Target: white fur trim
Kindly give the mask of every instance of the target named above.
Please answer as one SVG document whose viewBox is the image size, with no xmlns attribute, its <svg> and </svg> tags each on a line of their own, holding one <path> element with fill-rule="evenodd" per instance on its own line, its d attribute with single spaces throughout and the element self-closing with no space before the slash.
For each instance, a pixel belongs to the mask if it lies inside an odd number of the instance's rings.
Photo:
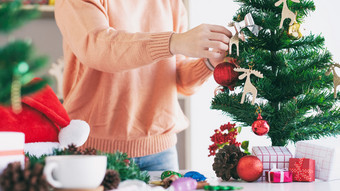
<svg viewBox="0 0 340 191">
<path fill-rule="evenodd" d="M 62 128 L 60 132 L 59 133 L 59 142 L 62 148 L 66 148 L 67 146 L 71 144 L 75 144 L 78 147 L 84 144 L 86 141 L 88 137 L 90 132 L 90 128 L 88 124 L 84 121 L 80 120 L 71 120 L 70 124 L 66 127 Z"/>
<path fill-rule="evenodd" d="M 42 155 L 46 154 L 47 155 L 53 154 L 53 150 L 55 149 L 59 149 L 60 148 L 60 144 L 57 142 L 38 142 L 34 143 L 26 143 L 24 147 L 24 149 L 25 153 L 29 153 L 31 155 L 35 155 L 33 156 L 39 157 Z"/>
</svg>

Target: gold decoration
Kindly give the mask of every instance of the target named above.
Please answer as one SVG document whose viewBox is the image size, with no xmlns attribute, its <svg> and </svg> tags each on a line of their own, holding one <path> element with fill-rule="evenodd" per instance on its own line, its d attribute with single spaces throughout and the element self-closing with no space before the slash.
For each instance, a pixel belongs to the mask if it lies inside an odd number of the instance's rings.
<svg viewBox="0 0 340 191">
<path fill-rule="evenodd" d="M 292 38 L 296 40 L 301 38 L 303 36 L 301 32 L 300 31 L 300 24 L 295 21 L 294 20 L 294 24 L 290 26 L 289 25 L 288 35 Z"/>
<path fill-rule="evenodd" d="M 18 77 L 14 76 L 13 81 L 11 87 L 11 100 L 12 108 L 14 113 L 20 113 L 22 111 L 21 98 L 21 85 L 20 81 Z"/>
</svg>

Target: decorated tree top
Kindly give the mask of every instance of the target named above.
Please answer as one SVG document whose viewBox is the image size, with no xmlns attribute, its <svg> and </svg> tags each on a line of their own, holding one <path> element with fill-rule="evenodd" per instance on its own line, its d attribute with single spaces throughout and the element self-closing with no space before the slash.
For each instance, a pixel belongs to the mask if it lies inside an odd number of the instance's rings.
<svg viewBox="0 0 340 191">
<path fill-rule="evenodd" d="M 249 19 L 246 15 L 250 13 L 256 25 L 249 25 L 241 30 L 247 38 L 243 41 L 239 41 L 239 57 L 234 49 L 230 55 L 235 58 L 238 65 L 243 68 L 242 72 L 251 71 L 257 71 L 259 76 L 252 75 L 247 78 L 257 90 L 256 101 L 252 104 L 252 98 L 247 94 L 244 99 L 244 103 L 240 103 L 243 92 L 230 91 L 225 87 L 223 92 L 216 95 L 213 99 L 211 108 L 223 111 L 235 120 L 245 126 L 251 126 L 257 117 L 256 110 L 260 107 L 262 111 L 261 115 L 270 124 L 270 130 L 267 135 L 271 138 L 273 145 L 285 145 L 290 141 L 304 140 L 340 134 L 340 110 L 336 105 L 337 101 L 333 92 L 333 82 L 332 75 L 326 75 L 327 70 L 331 67 L 332 61 L 331 53 L 324 46 L 325 39 L 321 36 L 312 34 L 302 37 L 299 27 L 303 20 L 310 12 L 316 10 L 312 0 L 234 0 L 241 5 L 233 19 L 235 23 L 249 24 Z M 243 79 L 236 83 L 236 89 L 246 90 L 247 84 Z"/>
<path fill-rule="evenodd" d="M 42 67 L 47 62 L 47 57 L 35 56 L 34 49 L 29 40 L 15 40 L 9 35 L 12 31 L 18 28 L 28 21 L 38 17 L 40 12 L 36 9 L 23 9 L 21 0 L 12 0 L 10 1 L 0 1 L 0 34 L 8 36 L 9 41 L 6 45 L 0 44 L 0 104 L 10 104 L 14 105 L 13 109 L 19 111 L 20 111 L 20 99 L 21 95 L 32 93 L 43 87 L 46 82 L 45 80 L 40 81 L 37 83 L 29 83 L 34 77 L 33 73 Z"/>
</svg>

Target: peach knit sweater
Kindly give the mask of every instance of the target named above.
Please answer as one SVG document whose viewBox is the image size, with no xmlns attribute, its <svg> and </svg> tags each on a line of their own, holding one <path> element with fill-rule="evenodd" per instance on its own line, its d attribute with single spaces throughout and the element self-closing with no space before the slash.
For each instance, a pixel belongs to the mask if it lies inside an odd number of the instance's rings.
<svg viewBox="0 0 340 191">
<path fill-rule="evenodd" d="M 128 153 L 129 157 L 137 157 L 157 153 L 176 145 L 176 134 L 188 126 L 188 121 L 182 112 L 177 99 L 178 93 L 189 95 L 199 86 L 211 76 L 212 72 L 207 69 L 202 59 L 188 59 L 181 55 L 173 56 L 169 49 L 169 42 L 173 32 L 183 32 L 187 26 L 187 15 L 181 0 L 57 0 L 55 7 L 55 18 L 63 37 L 63 44 L 65 64 L 64 73 L 64 105 L 71 118 L 84 120 L 88 122 L 91 128 L 90 136 L 84 147 L 92 147 L 105 152 L 113 152 L 117 150 Z"/>
</svg>

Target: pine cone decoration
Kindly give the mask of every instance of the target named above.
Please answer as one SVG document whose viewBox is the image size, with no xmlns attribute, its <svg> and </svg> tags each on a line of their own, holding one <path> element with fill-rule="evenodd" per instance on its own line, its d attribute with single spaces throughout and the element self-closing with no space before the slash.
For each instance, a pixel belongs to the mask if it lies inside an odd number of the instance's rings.
<svg viewBox="0 0 340 191">
<path fill-rule="evenodd" d="M 0 176 L 0 184 L 3 191 L 48 191 L 49 187 L 44 175 L 43 174 L 43 165 L 36 163 L 35 165 L 31 166 L 30 166 L 29 162 L 26 162 L 25 167 L 23 170 L 21 167 L 21 163 L 17 162 L 13 162 L 15 163 L 10 163 Z"/>
<path fill-rule="evenodd" d="M 67 146 L 69 147 L 64 151 L 72 155 L 73 154 L 79 154 L 79 151 L 75 144 L 72 144 Z"/>
<path fill-rule="evenodd" d="M 105 190 L 109 190 L 116 189 L 118 186 L 120 182 L 120 180 L 119 173 L 117 171 L 113 170 L 107 170 L 103 181 L 101 184 L 102 185 L 103 185 Z"/>
<path fill-rule="evenodd" d="M 97 155 L 97 150 L 93 148 L 86 148 L 83 152 L 84 155 Z"/>
<path fill-rule="evenodd" d="M 76 147 L 76 145 L 72 144 L 67 146 L 69 147 L 65 149 L 63 153 L 65 154 L 74 155 L 97 155 L 97 150 L 93 148 L 89 148 L 81 149 Z"/>
<path fill-rule="evenodd" d="M 219 177 L 226 181 L 227 181 L 232 177 L 235 179 L 239 179 L 236 169 L 238 162 L 242 157 L 246 155 L 246 154 L 242 152 L 239 148 L 234 145 L 227 145 L 218 151 L 214 159 L 213 168 L 217 177 Z"/>
</svg>

